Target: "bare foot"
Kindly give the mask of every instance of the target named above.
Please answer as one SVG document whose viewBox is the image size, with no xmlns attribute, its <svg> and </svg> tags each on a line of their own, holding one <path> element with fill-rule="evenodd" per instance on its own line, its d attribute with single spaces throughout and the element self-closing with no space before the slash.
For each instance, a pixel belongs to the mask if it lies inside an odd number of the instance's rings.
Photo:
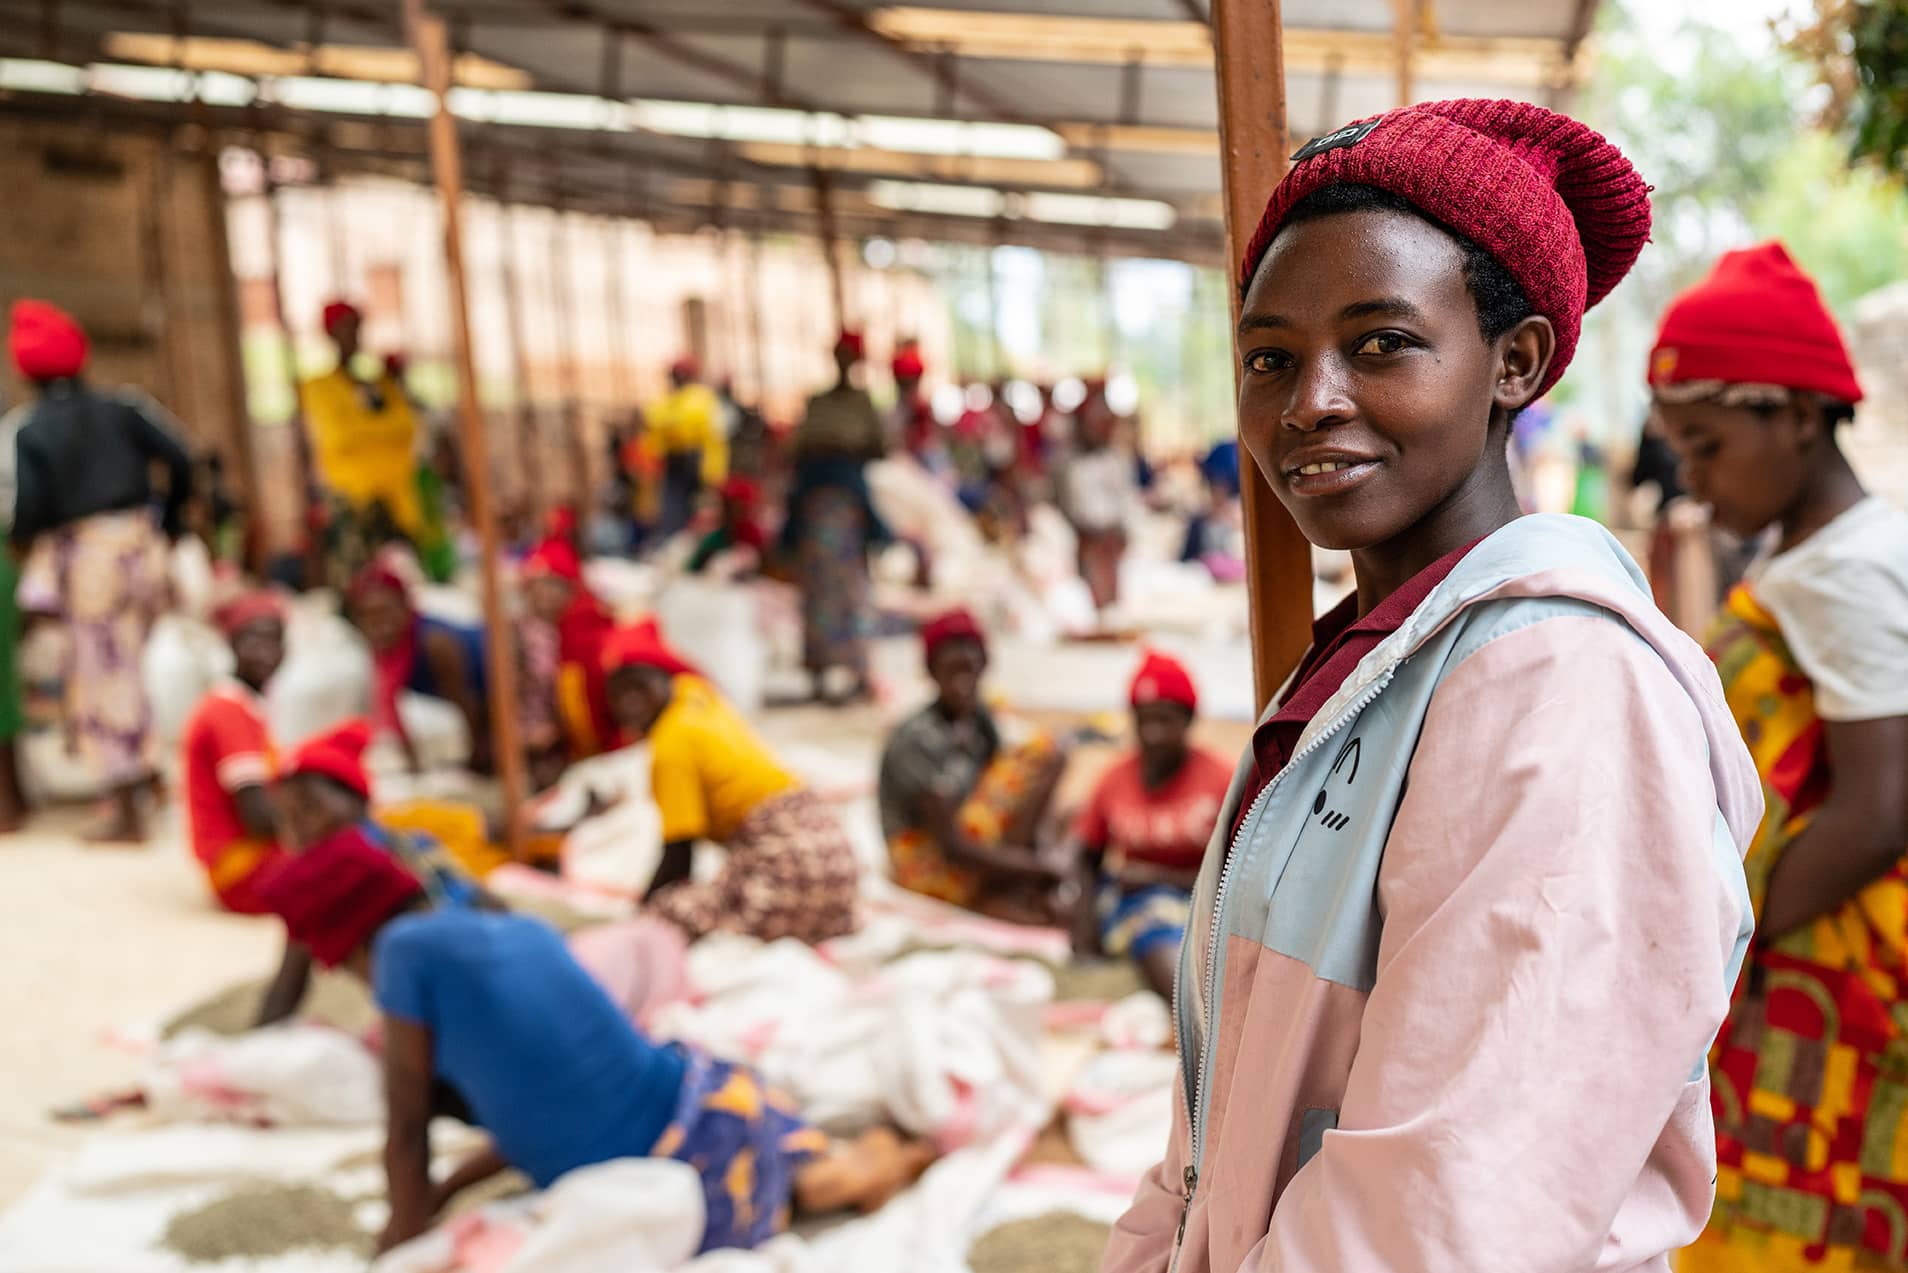
<svg viewBox="0 0 1908 1273">
<path fill-rule="evenodd" d="M 904 1138 L 890 1127 L 875 1127 L 859 1136 L 849 1150 L 861 1167 L 863 1188 L 855 1203 L 856 1209 L 865 1214 L 879 1209 L 901 1191 L 916 1181 L 937 1158 L 936 1151 L 925 1141 Z"/>
<path fill-rule="evenodd" d="M 104 846 L 127 846 L 144 844 L 146 837 L 144 819 L 139 808 L 137 792 L 133 789 L 124 789 L 111 800 L 104 820 L 85 833 L 84 838 L 87 843 Z"/>
</svg>

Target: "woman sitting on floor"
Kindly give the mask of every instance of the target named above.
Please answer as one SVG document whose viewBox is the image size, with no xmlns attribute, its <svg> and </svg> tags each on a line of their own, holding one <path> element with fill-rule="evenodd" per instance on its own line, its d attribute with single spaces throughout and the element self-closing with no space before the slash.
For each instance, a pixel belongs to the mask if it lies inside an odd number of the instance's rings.
<svg viewBox="0 0 1908 1273">
<path fill-rule="evenodd" d="M 747 478 L 732 476 L 719 487 L 721 506 L 721 522 L 700 539 L 685 568 L 689 574 L 701 574 L 726 557 L 733 562 L 732 569 L 721 572 L 732 575 L 749 573 L 758 568 L 769 541 L 760 521 L 761 490 L 757 483 Z"/>
<path fill-rule="evenodd" d="M 370 986 L 382 1014 L 388 1115 L 385 1165 L 391 1216 L 378 1244 L 381 1252 L 424 1233 L 456 1192 L 514 1166 L 544 1188 L 572 1170 L 628 1157 L 668 1157 L 691 1165 L 701 1177 L 707 1212 L 699 1250 L 754 1247 L 786 1229 L 793 1211 L 873 1210 L 921 1174 L 933 1157 L 933 1149 L 881 1127 L 842 1143 L 805 1124 L 755 1073 L 681 1045 L 655 1043 L 633 1026 L 548 925 L 529 916 L 429 907 L 423 886 L 392 857 L 359 840 L 334 836 L 308 850 L 270 883 L 268 897 L 290 932 L 324 967 L 343 967 Z M 492 1141 L 439 1181 L 431 1178 L 430 1118 L 445 1085 L 456 1092 Z"/>
<path fill-rule="evenodd" d="M 415 768 L 420 762 L 396 708 L 399 694 L 404 690 L 451 703 L 463 718 L 470 737 L 471 767 L 481 773 L 490 771 L 492 746 L 488 707 L 484 633 L 481 628 L 459 625 L 418 612 L 407 583 L 387 566 L 373 562 L 358 573 L 344 598 L 347 617 L 368 642 L 373 656 L 377 723 L 399 736 Z"/>
<path fill-rule="evenodd" d="M 781 765 L 740 714 L 707 681 L 663 642 L 653 621 L 620 630 L 608 643 L 604 659 L 611 712 L 627 737 L 650 742 L 652 792 L 662 818 L 663 857 L 648 888 L 648 908 L 681 927 L 691 939 L 717 930 L 744 933 L 766 941 L 791 936 L 811 943 L 842 935 L 854 929 L 858 873 L 852 848 L 833 812 Z M 722 844 L 729 854 L 720 874 L 706 883 L 690 881 L 693 843 L 702 838 Z"/>
<path fill-rule="evenodd" d="M 602 664 L 603 645 L 615 628 L 610 611 L 587 586 L 576 549 L 567 540 L 552 536 L 526 558 L 520 570 L 531 619 L 553 631 L 557 653 L 555 683 L 550 687 L 565 754 L 571 761 L 594 755 L 615 746 L 615 727 L 608 708 Z"/>
<path fill-rule="evenodd" d="M 1169 999 L 1190 909 L 1192 890 L 1231 780 L 1231 766 L 1188 740 L 1197 710 L 1197 692 L 1187 668 L 1166 655 L 1149 652 L 1135 675 L 1129 694 L 1138 749 L 1103 774 L 1074 829 L 1085 871 L 1075 925 L 1076 947 L 1137 961 L 1154 991 Z"/>
<path fill-rule="evenodd" d="M 1054 918 L 1045 896 L 1061 875 L 1034 853 L 1035 837 L 1065 767 L 1065 753 L 1045 734 L 1004 750 L 994 719 L 980 698 L 980 682 L 987 665 L 987 647 L 979 625 L 967 611 L 955 610 L 928 622 L 921 631 L 928 671 L 938 689 L 937 699 L 897 727 L 881 755 L 878 800 L 895 882 L 906 889 L 1003 918 L 1045 923 Z"/>
</svg>

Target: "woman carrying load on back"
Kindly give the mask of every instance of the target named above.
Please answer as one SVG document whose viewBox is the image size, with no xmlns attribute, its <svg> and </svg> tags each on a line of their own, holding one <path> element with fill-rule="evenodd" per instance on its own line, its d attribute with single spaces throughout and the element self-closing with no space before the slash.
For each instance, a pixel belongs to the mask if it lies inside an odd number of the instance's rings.
<svg viewBox="0 0 1908 1273">
<path fill-rule="evenodd" d="M 1589 1273 L 1593 1270 L 1663 1270 L 1709 1215 L 1715 1148 L 1702 1058 L 1723 1017 L 1751 927 L 1740 857 L 1762 811 L 1755 777 L 1708 659 L 1655 608 L 1640 572 L 1605 530 L 1580 518 L 1520 515 L 1505 457 L 1512 417 L 1557 382 L 1575 350 L 1583 312 L 1625 276 L 1649 233 L 1648 187 L 1616 149 L 1580 123 L 1524 103 L 1463 100 L 1402 108 L 1306 145 L 1272 197 L 1242 266 L 1240 442 L 1311 543 L 1352 553 L 1357 593 L 1317 623 L 1313 648 L 1260 725 L 1236 775 L 1196 886 L 1175 998 L 1182 1073 L 1167 1152 L 1114 1232 L 1102 1268 L 1115 1272 Z"/>
<path fill-rule="evenodd" d="M 1842 339 L 1815 286 L 1776 242 L 1724 255 L 1709 276 L 1668 310 L 1649 366 L 1656 411 L 1690 493 L 1710 506 L 1719 526 L 1750 541 L 1773 527 L 1780 536 L 1728 596 L 1707 640 L 1730 706 L 1761 777 L 1767 810 L 1745 862 L 1759 933 L 1711 1064 L 1719 1163 L 1716 1209 L 1706 1233 L 1679 1264 L 1685 1272 L 1908 1268 L 1908 1173 L 1897 1151 L 1906 1121 L 1902 973 L 1908 958 L 1908 800 L 1908 514 L 1865 491 L 1837 441 L 1862 394 Z"/>
</svg>

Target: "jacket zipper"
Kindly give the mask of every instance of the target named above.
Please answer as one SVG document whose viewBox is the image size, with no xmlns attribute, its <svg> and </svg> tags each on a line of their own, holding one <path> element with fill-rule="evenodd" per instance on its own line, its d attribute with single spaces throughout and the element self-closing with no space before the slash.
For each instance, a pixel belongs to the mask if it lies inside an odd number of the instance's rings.
<svg viewBox="0 0 1908 1273">
<path fill-rule="evenodd" d="M 1333 721 L 1290 757 L 1283 768 L 1263 788 L 1238 826 L 1238 831 L 1231 844 L 1217 884 L 1207 946 L 1202 1013 L 1203 1028 L 1195 1088 L 1188 1094 L 1190 1160 L 1183 1177 L 1183 1206 L 1168 1273 L 1176 1271 L 1198 1179 L 1198 1168 L 1203 1159 L 1204 1120 L 1198 1116 L 1209 1079 L 1207 1061 L 1216 1020 L 1216 951 L 1222 925 L 1223 905 L 1231 870 L 1247 828 L 1252 826 L 1285 774 L 1332 737 L 1387 686 L 1398 665 L 1392 664 L 1335 717 Z"/>
</svg>

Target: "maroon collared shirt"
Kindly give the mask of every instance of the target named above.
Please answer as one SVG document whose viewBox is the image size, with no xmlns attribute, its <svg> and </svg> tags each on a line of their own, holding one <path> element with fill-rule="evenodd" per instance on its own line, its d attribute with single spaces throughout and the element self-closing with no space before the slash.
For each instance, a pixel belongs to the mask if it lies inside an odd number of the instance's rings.
<svg viewBox="0 0 1908 1273">
<path fill-rule="evenodd" d="M 1356 593 L 1313 622 L 1313 643 L 1292 680 L 1276 714 L 1258 727 L 1253 736 L 1254 774 L 1235 815 L 1234 837 L 1256 798 L 1287 763 L 1308 723 L 1342 686 L 1365 655 L 1404 623 L 1437 585 L 1445 579 L 1481 538 L 1463 546 L 1423 568 L 1364 616 L 1358 618 Z"/>
</svg>

